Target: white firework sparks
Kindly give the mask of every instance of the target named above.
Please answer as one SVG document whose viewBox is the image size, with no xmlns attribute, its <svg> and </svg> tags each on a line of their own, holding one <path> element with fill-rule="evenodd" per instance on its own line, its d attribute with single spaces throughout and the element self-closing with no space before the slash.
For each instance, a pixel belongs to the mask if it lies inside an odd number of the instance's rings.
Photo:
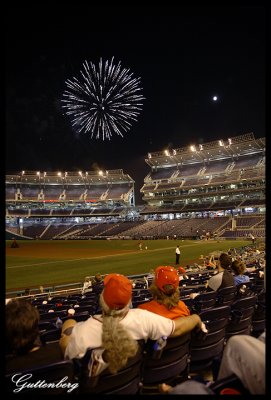
<svg viewBox="0 0 271 400">
<path fill-rule="evenodd" d="M 141 101 L 145 98 L 140 93 L 141 89 L 140 85 L 140 78 L 133 78 L 133 73 L 128 69 L 122 68 L 120 61 L 117 66 L 113 64 L 114 57 L 109 61 L 103 62 L 101 57 L 97 71 L 94 63 L 85 61 L 81 73 L 80 80 L 74 77 L 65 81 L 67 88 L 64 92 L 62 102 L 62 106 L 65 113 L 72 119 L 72 124 L 78 133 L 85 132 L 90 132 L 91 138 L 111 140 L 112 132 L 123 137 L 123 131 L 126 132 L 131 128 L 131 121 L 136 121 L 142 107 Z"/>
</svg>

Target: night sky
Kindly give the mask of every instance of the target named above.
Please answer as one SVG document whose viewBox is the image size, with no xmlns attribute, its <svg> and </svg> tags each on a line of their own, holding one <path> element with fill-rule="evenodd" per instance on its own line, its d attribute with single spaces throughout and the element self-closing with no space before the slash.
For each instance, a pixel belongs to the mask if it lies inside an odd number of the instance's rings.
<svg viewBox="0 0 271 400">
<path fill-rule="evenodd" d="M 121 168 L 136 181 L 136 203 L 142 203 L 139 190 L 149 169 L 145 161 L 148 152 L 160 151 L 166 148 L 177 148 L 240 135 L 253 131 L 256 138 L 265 137 L 265 86 L 266 10 L 264 6 L 227 6 L 183 7 L 95 6 L 74 2 L 74 6 L 62 4 L 58 6 L 8 6 L 5 17 L 6 55 L 6 172 L 29 170 L 52 171 L 89 171 L 97 168 L 105 170 Z M 134 76 L 141 78 L 142 93 L 145 98 L 142 111 L 130 130 L 123 138 L 113 134 L 111 141 L 91 139 L 89 134 L 76 135 L 68 118 L 64 116 L 61 104 L 66 79 L 78 76 L 84 60 L 98 64 L 100 57 L 110 60 L 113 56 L 116 62 L 121 61 L 122 67 L 130 69 Z M 214 103 L 213 96 L 218 96 L 218 100 Z"/>
</svg>

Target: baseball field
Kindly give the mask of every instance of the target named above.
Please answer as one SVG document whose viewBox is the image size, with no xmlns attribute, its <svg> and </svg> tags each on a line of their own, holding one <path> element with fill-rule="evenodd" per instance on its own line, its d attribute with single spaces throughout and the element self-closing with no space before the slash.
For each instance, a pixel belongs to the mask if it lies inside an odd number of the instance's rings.
<svg viewBox="0 0 271 400">
<path fill-rule="evenodd" d="M 25 288 L 36 288 L 41 285 L 45 287 L 84 281 L 85 276 L 92 276 L 99 272 L 103 274 L 116 272 L 128 275 L 133 275 L 146 273 L 160 265 L 175 265 L 175 247 L 179 244 L 181 252 L 180 263 L 184 266 L 191 263 L 200 263 L 200 257 L 216 250 L 223 251 L 233 247 L 240 247 L 248 244 L 248 241 L 229 241 L 171 240 L 148 240 L 142 241 L 142 250 L 139 249 L 139 240 L 106 240 L 44 241 L 18 240 L 19 248 L 11 248 L 11 241 L 6 240 L 6 291 L 21 290 Z"/>
</svg>

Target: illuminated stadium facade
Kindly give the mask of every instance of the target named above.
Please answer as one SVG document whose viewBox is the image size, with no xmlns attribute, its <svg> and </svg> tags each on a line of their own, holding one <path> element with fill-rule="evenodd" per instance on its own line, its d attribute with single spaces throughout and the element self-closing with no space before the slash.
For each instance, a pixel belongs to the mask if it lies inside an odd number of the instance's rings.
<svg viewBox="0 0 271 400">
<path fill-rule="evenodd" d="M 248 207 L 253 207 L 255 213 L 260 208 L 265 207 L 265 138 L 257 139 L 251 133 L 232 138 L 225 141 L 221 140 L 210 142 L 205 144 L 161 152 L 149 153 L 146 162 L 152 169 L 144 180 L 144 184 L 141 190 L 143 194 L 143 199 L 147 202 L 149 207 L 145 209 L 145 213 L 155 209 L 160 211 L 179 212 L 183 214 L 187 212 L 208 212 L 223 210 L 237 210 L 241 211 Z"/>
<path fill-rule="evenodd" d="M 253 132 L 243 135 L 193 146 L 150 153 L 145 161 L 150 167 L 150 171 L 144 180 L 144 184 L 140 190 L 145 205 L 136 207 L 134 199 L 134 180 L 122 170 L 75 172 L 58 172 L 22 171 L 18 173 L 6 175 L 6 227 L 8 232 L 31 238 L 52 239 L 78 239 L 114 237 L 120 235 L 127 238 L 150 237 L 165 237 L 176 232 L 179 237 L 195 237 L 210 232 L 221 237 L 245 237 L 253 232 L 254 236 L 265 238 L 265 138 L 255 139 Z"/>
</svg>

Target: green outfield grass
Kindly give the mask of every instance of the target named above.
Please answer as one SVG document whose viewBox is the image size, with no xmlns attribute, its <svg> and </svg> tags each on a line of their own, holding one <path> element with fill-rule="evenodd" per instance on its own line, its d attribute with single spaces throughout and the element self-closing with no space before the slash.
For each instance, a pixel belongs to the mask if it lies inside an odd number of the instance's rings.
<svg viewBox="0 0 271 400">
<path fill-rule="evenodd" d="M 98 272 L 104 274 L 115 272 L 130 275 L 146 273 L 160 265 L 175 265 L 175 247 L 179 243 L 181 251 L 180 261 L 183 266 L 195 262 L 200 263 L 200 255 L 206 255 L 215 250 L 227 250 L 233 247 L 239 247 L 250 244 L 248 241 L 205 241 L 187 240 L 183 241 L 163 240 L 149 240 L 143 241 L 143 250 L 139 251 L 138 240 L 110 240 L 66 241 L 18 241 L 20 247 L 14 249 L 10 248 L 11 241 L 6 241 L 6 290 L 17 290 L 34 287 L 56 285 L 77 282 L 82 282 L 87 275 L 94 275 Z"/>
</svg>

